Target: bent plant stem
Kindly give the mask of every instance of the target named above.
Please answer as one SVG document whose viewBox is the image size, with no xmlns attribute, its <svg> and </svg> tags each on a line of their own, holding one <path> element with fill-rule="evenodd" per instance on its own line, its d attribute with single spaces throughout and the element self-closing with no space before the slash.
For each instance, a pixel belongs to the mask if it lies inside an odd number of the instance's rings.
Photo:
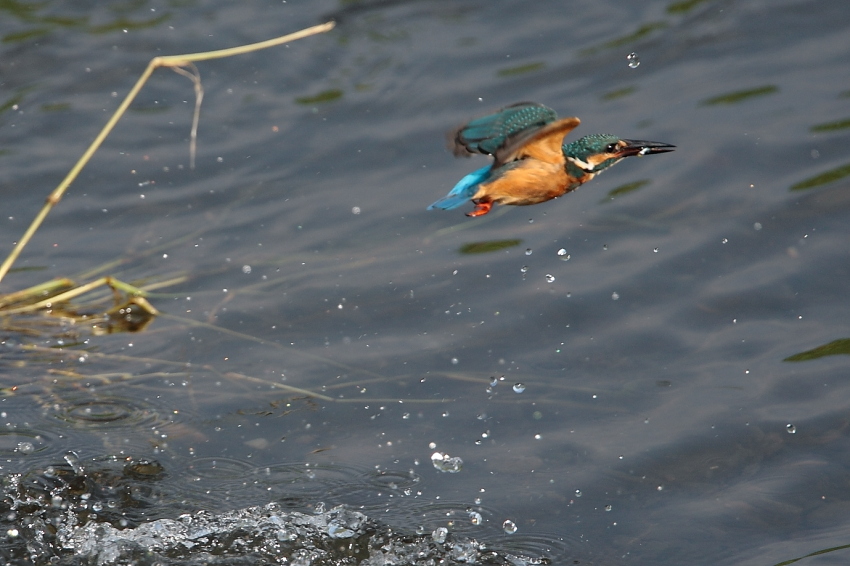
<svg viewBox="0 0 850 566">
<path fill-rule="evenodd" d="M 82 285 L 77 286 L 69 290 L 50 297 L 41 301 L 21 307 L 10 309 L 5 309 L 2 314 L 17 314 L 39 310 L 46 308 L 50 308 L 54 305 L 67 302 L 72 299 L 105 285 L 116 291 L 120 290 L 130 296 L 134 297 L 138 300 L 143 300 L 144 291 L 136 287 L 118 280 L 110 276 L 106 276 Z M 160 313 L 151 305 L 144 301 L 145 308 L 149 308 L 154 315 Z"/>
<path fill-rule="evenodd" d="M 182 68 L 193 67 L 195 62 L 234 56 L 279 45 L 331 30 L 335 26 L 333 21 L 290 34 L 262 42 L 221 50 L 189 54 L 157 57 L 152 59 L 136 83 L 89 147 L 63 180 L 47 198 L 44 205 L 29 227 L 0 267 L 0 282 L 1 282 L 51 210 L 61 199 L 65 192 L 98 149 L 133 101 L 155 69 L 159 67 L 170 67 L 190 76 L 195 84 L 197 99 L 202 98 L 202 92 L 199 88 L 199 76 Z M 199 109 L 196 108 L 193 124 L 192 145 L 196 134 Z"/>
</svg>

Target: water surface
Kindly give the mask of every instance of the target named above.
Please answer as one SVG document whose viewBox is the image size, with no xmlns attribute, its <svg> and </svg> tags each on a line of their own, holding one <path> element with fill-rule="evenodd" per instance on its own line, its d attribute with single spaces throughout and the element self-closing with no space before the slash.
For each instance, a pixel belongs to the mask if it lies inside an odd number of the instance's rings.
<svg viewBox="0 0 850 566">
<path fill-rule="evenodd" d="M 850 542 L 847 536 L 847 349 L 841 345 L 787 359 L 847 337 L 847 243 L 850 13 L 840 0 L 584 2 L 429 2 L 104 3 L 82 8 L 58 3 L 3 8 L 0 107 L 0 232 L 8 249 L 153 57 L 247 44 L 335 18 L 334 32 L 263 52 L 198 65 L 205 86 L 196 169 L 189 170 L 188 139 L 193 100 L 190 83 L 161 69 L 47 221 L 2 285 L 5 293 L 59 276 L 75 277 L 120 258 L 107 272 L 125 280 L 189 277 L 150 298 L 163 315 L 142 333 L 94 336 L 83 326 L 33 336 L 7 321 L 0 363 L 3 385 L 19 389 L 3 398 L 3 472 L 32 473 L 63 463 L 69 449 L 90 467 L 108 457 L 151 458 L 166 469 L 147 505 L 131 517 L 138 522 L 204 509 L 216 513 L 292 498 L 298 507 L 346 502 L 407 533 L 440 527 L 557 560 L 594 564 L 774 564 Z M 536 100 L 583 121 L 576 134 L 603 132 L 676 144 L 675 153 L 626 161 L 565 198 L 531 207 L 506 207 L 479 219 L 424 208 L 486 160 L 455 160 L 444 147 L 444 132 L 465 120 L 520 100 Z M 429 462 L 436 450 L 464 459 L 459 474 L 440 473 Z M 847 549 L 818 556 L 817 563 L 846 563 Z M 466 509 L 481 509 L 485 526 L 469 524 Z M 505 518 L 518 524 L 515 536 L 500 531 Z M 53 350 L 21 352 L 21 343 Z"/>
</svg>

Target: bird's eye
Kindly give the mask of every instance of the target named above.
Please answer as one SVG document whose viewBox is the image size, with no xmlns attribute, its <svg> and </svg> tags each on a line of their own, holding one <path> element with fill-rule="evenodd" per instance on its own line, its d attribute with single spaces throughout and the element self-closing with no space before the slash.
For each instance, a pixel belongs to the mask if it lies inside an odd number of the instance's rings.
<svg viewBox="0 0 850 566">
<path fill-rule="evenodd" d="M 615 153 L 619 151 L 619 147 L 618 143 L 614 142 L 616 143 L 612 143 L 607 146 L 606 147 L 606 152 L 611 153 Z"/>
</svg>

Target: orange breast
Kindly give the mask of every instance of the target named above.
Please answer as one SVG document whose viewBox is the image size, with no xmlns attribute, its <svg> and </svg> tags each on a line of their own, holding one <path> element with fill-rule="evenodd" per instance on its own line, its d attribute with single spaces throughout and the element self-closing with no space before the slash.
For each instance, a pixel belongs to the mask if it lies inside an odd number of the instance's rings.
<svg viewBox="0 0 850 566">
<path fill-rule="evenodd" d="M 532 158 L 525 158 L 493 180 L 482 184 L 472 199 L 514 205 L 530 205 L 546 201 L 560 196 L 577 187 L 581 183 L 576 183 L 569 177 L 561 164 L 547 162 Z"/>
</svg>

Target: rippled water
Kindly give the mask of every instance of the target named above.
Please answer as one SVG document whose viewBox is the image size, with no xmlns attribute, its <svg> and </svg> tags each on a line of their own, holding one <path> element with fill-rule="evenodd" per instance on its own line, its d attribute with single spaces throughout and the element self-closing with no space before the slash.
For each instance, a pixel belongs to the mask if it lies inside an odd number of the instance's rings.
<svg viewBox="0 0 850 566">
<path fill-rule="evenodd" d="M 334 32 L 262 52 L 198 64 L 204 86 L 196 168 L 189 170 L 188 140 L 194 94 L 186 78 L 161 69 L 35 237 L 0 289 L 4 294 L 57 276 L 85 280 L 106 274 L 141 283 L 182 278 L 149 297 L 161 315 L 141 332 L 104 334 L 64 319 L 4 318 L 0 356 L 0 464 L 7 477 L 41 477 L 73 451 L 84 470 L 147 460 L 162 466 L 162 475 L 122 480 L 133 495 L 114 510 L 140 526 L 203 510 L 215 516 L 275 503 L 300 512 L 343 504 L 414 538 L 441 527 L 513 554 L 586 564 L 774 564 L 847 544 L 847 498 L 847 271 L 848 168 L 850 12 L 841 0 L 582 2 L 426 2 L 101 3 L 94 7 L 52 3 L 0 6 L 0 233 L 8 250 L 153 57 L 254 42 L 335 18 Z M 675 144 L 676 152 L 626 161 L 565 198 L 531 207 L 503 207 L 479 219 L 425 208 L 486 160 L 455 160 L 444 147 L 444 131 L 472 117 L 520 100 L 535 100 L 583 120 L 575 135 L 602 132 Z M 463 460 L 458 474 L 441 472 L 430 461 L 436 452 Z M 848 550 L 839 548 L 816 557 L 818 564 L 847 562 Z M 26 513 L 8 519 L 25 534 Z M 12 537 L 5 548 L 18 553 L 23 539 Z"/>
</svg>

